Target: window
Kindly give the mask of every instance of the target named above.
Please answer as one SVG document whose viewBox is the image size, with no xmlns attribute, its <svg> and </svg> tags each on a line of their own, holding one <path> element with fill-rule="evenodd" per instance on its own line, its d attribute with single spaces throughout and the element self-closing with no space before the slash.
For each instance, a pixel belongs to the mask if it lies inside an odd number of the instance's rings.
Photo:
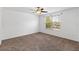
<svg viewBox="0 0 79 59">
<path fill-rule="evenodd" d="M 50 16 L 46 16 L 46 28 L 52 28 L 53 22 L 52 23 L 52 18 Z"/>
<path fill-rule="evenodd" d="M 56 29 L 60 29 L 61 24 L 59 18 L 59 16 L 55 16 L 51 17 L 52 16 L 46 16 L 46 28 L 51 28 Z"/>
<path fill-rule="evenodd" d="M 53 23 L 52 28 L 56 29 L 60 29 L 61 25 L 60 21 L 59 16 L 54 16 L 52 17 L 52 21 Z"/>
</svg>

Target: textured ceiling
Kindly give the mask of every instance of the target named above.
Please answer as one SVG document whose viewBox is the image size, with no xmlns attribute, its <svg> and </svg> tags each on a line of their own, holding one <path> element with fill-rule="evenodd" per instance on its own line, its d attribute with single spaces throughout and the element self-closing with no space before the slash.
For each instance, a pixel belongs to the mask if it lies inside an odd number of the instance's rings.
<svg viewBox="0 0 79 59">
<path fill-rule="evenodd" d="M 16 11 L 25 12 L 32 13 L 34 8 L 35 7 L 4 7 L 4 9 L 7 9 Z M 71 7 L 42 7 L 47 11 L 49 12 L 47 13 L 51 13 L 59 11 L 70 8 Z"/>
<path fill-rule="evenodd" d="M 48 7 L 46 8 L 47 7 L 43 8 L 49 12 L 47 13 L 51 13 L 59 11 L 70 8 L 68 7 Z"/>
</svg>

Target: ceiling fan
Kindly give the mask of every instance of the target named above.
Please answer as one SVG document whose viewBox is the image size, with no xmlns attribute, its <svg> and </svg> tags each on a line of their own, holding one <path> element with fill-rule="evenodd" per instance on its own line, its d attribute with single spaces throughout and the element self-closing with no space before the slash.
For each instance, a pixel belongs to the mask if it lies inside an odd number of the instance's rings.
<svg viewBox="0 0 79 59">
<path fill-rule="evenodd" d="M 41 7 L 36 7 L 34 10 L 34 12 L 38 14 L 39 15 L 44 14 L 42 13 L 47 13 L 49 11 L 45 11 L 45 9 Z"/>
</svg>

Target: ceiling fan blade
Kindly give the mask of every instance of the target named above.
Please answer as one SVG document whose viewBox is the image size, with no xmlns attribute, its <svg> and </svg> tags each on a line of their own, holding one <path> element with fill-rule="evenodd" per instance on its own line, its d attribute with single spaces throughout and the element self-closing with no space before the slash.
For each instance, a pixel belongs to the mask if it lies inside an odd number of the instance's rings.
<svg viewBox="0 0 79 59">
<path fill-rule="evenodd" d="M 42 11 L 40 12 L 46 13 L 49 11 Z"/>
</svg>

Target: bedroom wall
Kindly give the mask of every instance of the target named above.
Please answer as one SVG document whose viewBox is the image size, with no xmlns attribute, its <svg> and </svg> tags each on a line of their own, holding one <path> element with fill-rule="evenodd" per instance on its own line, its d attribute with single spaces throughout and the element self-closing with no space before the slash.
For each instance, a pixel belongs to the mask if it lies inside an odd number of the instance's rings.
<svg viewBox="0 0 79 59">
<path fill-rule="evenodd" d="M 2 33 L 3 35 L 2 30 L 2 7 L 0 7 L 0 40 L 2 40 Z"/>
<path fill-rule="evenodd" d="M 76 12 L 77 20 L 76 20 L 77 32 L 77 40 L 79 40 L 79 7 Z"/>
<path fill-rule="evenodd" d="M 27 13 L 24 12 L 21 12 L 7 9 L 4 8 L 3 10 L 2 21 L 3 30 L 4 38 L 2 39 L 6 39 L 15 37 L 29 34 L 35 33 L 39 31 L 38 26 L 39 26 L 38 17 L 38 16 L 25 12 Z"/>
<path fill-rule="evenodd" d="M 46 15 L 39 16 L 40 22 L 40 32 L 41 32 L 53 35 L 61 37 L 70 39 L 75 41 L 79 41 L 79 8 L 72 8 L 64 11 L 62 11 L 63 13 L 59 18 L 61 21 L 61 29 L 59 30 L 47 29 L 46 30 L 45 25 L 44 22 L 45 24 L 45 19 L 44 18 Z M 61 12 L 56 12 L 58 13 L 62 12 L 60 11 Z M 53 12 L 52 14 L 54 14 Z M 49 15 L 48 13 L 47 15 Z"/>
</svg>

